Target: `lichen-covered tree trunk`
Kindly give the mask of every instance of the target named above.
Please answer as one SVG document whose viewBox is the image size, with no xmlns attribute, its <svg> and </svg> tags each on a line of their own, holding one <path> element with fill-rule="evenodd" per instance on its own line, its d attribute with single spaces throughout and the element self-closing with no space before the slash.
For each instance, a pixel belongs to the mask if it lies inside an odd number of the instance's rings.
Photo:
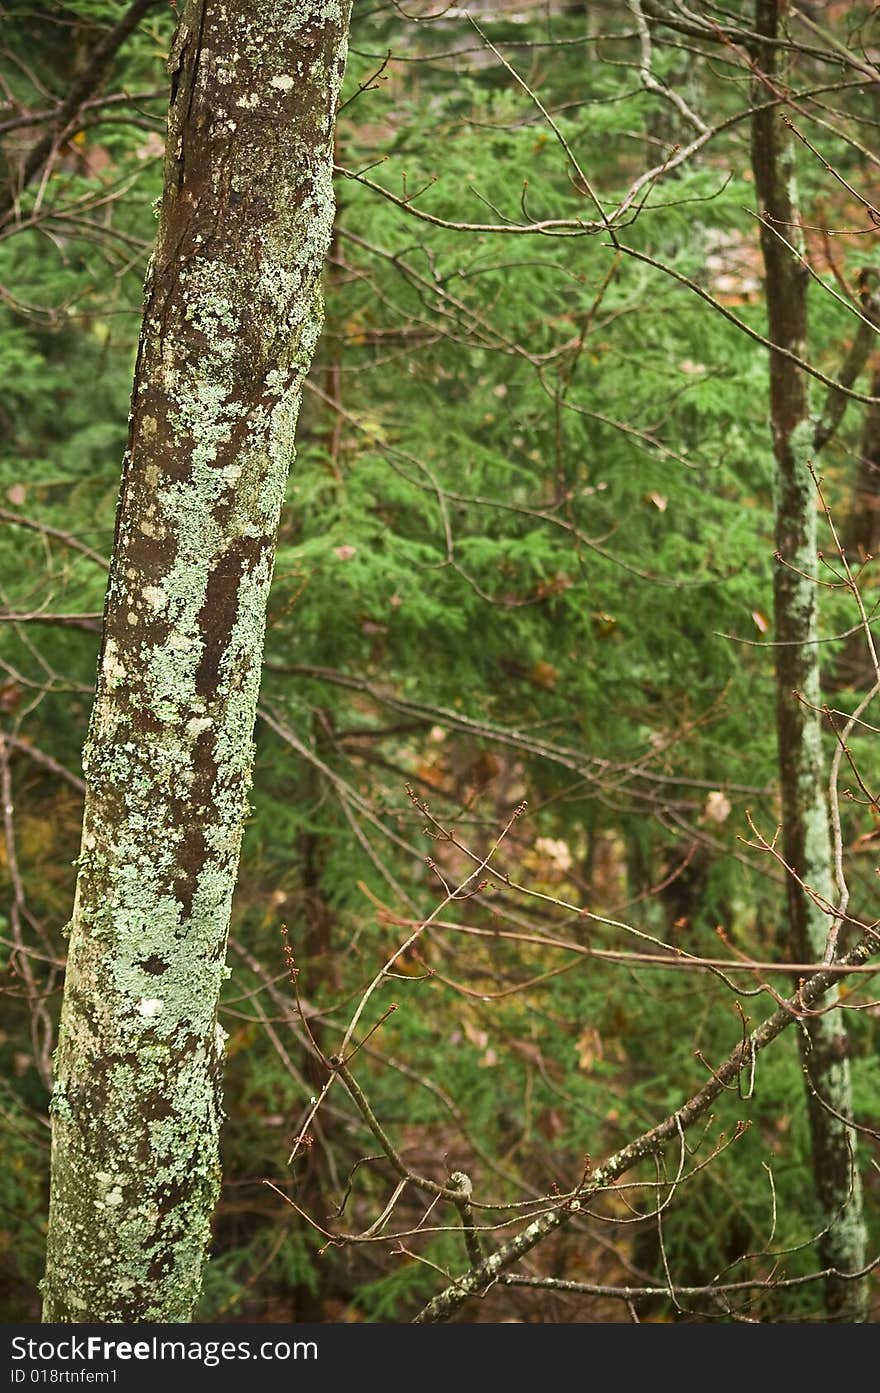
<svg viewBox="0 0 880 1393">
<path fill-rule="evenodd" d="M 303 383 L 321 326 L 320 278 L 333 223 L 332 136 L 346 49 L 349 0 L 188 0 L 172 49 L 169 131 L 157 245 L 148 282 L 104 627 L 97 693 L 84 757 L 87 796 L 53 1096 L 52 1180 L 44 1318 L 55 1321 L 188 1321 L 198 1294 L 218 1186 L 223 1034 L 216 1021 L 228 926 L 252 769 L 254 723 L 275 539 Z"/>
<path fill-rule="evenodd" d="M 775 618 L 778 751 L 782 799 L 783 853 L 787 864 L 805 884 L 829 901 L 834 901 L 826 789 L 818 709 L 821 704 L 816 610 L 817 498 L 808 467 L 813 455 L 814 424 L 811 419 L 806 374 L 790 359 L 770 353 L 771 428 L 777 465 Z M 853 1116 L 846 1032 L 839 1010 L 805 1019 L 801 1039 L 812 1141 L 814 1178 L 825 1232 L 819 1243 L 823 1264 L 840 1272 L 858 1272 L 866 1263 L 866 1246 L 861 1187 L 855 1164 L 853 1132 L 835 1115 Z M 793 250 L 799 239 L 792 140 L 775 107 L 754 113 L 752 129 L 755 184 L 764 221 L 761 231 L 770 335 L 772 342 L 803 358 L 807 350 L 807 271 Z M 795 961 L 823 960 L 831 922 L 791 875 L 787 879 L 789 942 Z M 867 1295 L 865 1283 L 830 1279 L 826 1286 L 828 1317 L 837 1320 L 865 1320 Z M 764 101 L 785 82 L 774 43 L 761 44 L 758 64 L 768 83 L 756 83 L 756 101 Z M 779 37 L 788 0 L 756 0 L 756 31 L 769 40 Z"/>
</svg>

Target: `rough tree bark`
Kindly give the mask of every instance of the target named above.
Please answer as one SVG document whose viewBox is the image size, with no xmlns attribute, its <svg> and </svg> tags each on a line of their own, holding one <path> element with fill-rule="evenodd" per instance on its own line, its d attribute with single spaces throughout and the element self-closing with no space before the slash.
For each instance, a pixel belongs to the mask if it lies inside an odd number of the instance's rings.
<svg viewBox="0 0 880 1393">
<path fill-rule="evenodd" d="M 188 1 L 172 49 L 169 130 L 157 245 L 148 281 L 109 587 L 97 692 L 84 759 L 87 795 L 54 1085 L 52 1179 L 44 1319 L 56 1321 L 188 1321 L 197 1298 L 218 1187 L 223 1033 L 216 1022 L 231 904 L 252 770 L 254 722 L 275 538 L 304 380 L 321 327 L 320 277 L 333 225 L 332 136 L 346 49 L 349 0 Z"/>
<path fill-rule="evenodd" d="M 808 467 L 815 449 L 806 374 L 792 360 L 770 353 L 771 426 L 777 467 L 775 615 L 778 754 L 782 797 L 783 856 L 802 881 L 833 904 L 834 892 L 819 709 L 821 703 L 816 605 L 817 539 L 817 498 Z M 816 1100 L 816 1094 L 844 1118 L 853 1116 L 846 1031 L 839 1011 L 805 1019 L 801 1040 L 813 1152 L 813 1172 L 825 1232 L 819 1241 L 823 1265 L 847 1273 L 865 1266 L 866 1237 L 852 1131 Z M 754 114 L 752 126 L 752 156 L 757 194 L 764 217 L 761 232 L 771 341 L 804 358 L 807 344 L 807 270 L 791 247 L 799 240 L 793 140 L 775 108 Z M 823 961 L 830 927 L 829 918 L 789 875 L 787 892 L 789 943 L 794 960 Z M 828 1317 L 837 1320 L 865 1320 L 867 1298 L 866 1282 L 843 1282 L 830 1277 L 825 1288 Z M 756 0 L 755 30 L 770 41 L 780 34 L 789 0 Z M 775 93 L 785 82 L 777 70 L 779 50 L 769 41 L 756 54 L 763 81 L 756 84 L 756 97 L 766 100 L 768 84 Z"/>
</svg>

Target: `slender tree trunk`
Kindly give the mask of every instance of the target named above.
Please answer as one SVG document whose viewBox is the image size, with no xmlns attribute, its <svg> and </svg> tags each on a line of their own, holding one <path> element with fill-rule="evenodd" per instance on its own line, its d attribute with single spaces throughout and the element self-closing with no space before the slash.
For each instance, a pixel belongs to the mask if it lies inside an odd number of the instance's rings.
<svg viewBox="0 0 880 1393">
<path fill-rule="evenodd" d="M 820 695 L 816 607 L 817 534 L 817 500 L 808 467 L 813 455 L 814 424 L 810 416 L 806 375 L 790 360 L 770 354 L 771 423 L 777 467 L 776 542 L 779 557 L 775 585 L 777 724 L 783 827 L 783 852 L 786 862 L 807 885 L 833 903 L 831 855 L 819 715 Z M 815 1093 L 844 1118 L 853 1115 L 846 1033 L 840 1011 L 805 1019 L 801 1042 L 807 1079 L 814 1175 L 825 1233 L 819 1242 L 823 1265 L 848 1273 L 864 1267 L 866 1246 L 861 1187 L 855 1163 L 852 1131 L 816 1100 Z M 805 357 L 807 326 L 807 271 L 776 233 L 795 246 L 799 239 L 792 139 L 775 108 L 753 115 L 753 166 L 760 207 L 771 227 L 761 227 L 770 335 L 775 344 Z M 788 880 L 789 943 L 794 959 L 822 961 L 831 922 L 790 876 Z M 866 1284 L 829 1279 L 826 1292 L 828 1316 L 836 1320 L 865 1320 L 867 1296 Z M 769 39 L 778 36 L 789 0 L 756 0 L 756 31 Z M 758 66 L 775 92 L 781 84 L 776 47 L 763 43 L 758 56 Z M 755 97 L 766 100 L 767 86 L 758 82 Z"/>
<path fill-rule="evenodd" d="M 230 911 L 253 763 L 253 730 L 276 533 L 303 383 L 321 327 L 320 278 L 333 223 L 332 138 L 347 37 L 348 0 L 187 1 L 169 61 L 172 82 L 164 192 L 138 357 L 95 704 L 84 757 L 87 797 L 54 1085 L 52 1179 L 44 1319 L 71 1322 L 189 1320 L 198 1294 L 218 1185 L 223 1033 L 216 1021 Z"/>
<path fill-rule="evenodd" d="M 857 571 L 869 556 L 877 556 L 880 551 L 880 407 L 870 404 L 865 411 L 855 479 L 849 509 L 840 528 L 841 541 L 852 568 Z M 874 684 L 875 675 L 863 632 L 859 629 L 848 637 L 838 658 L 834 672 L 834 686 L 866 690 Z M 880 396 L 880 359 L 876 359 L 871 378 L 870 395 Z M 869 586 L 873 577 L 869 574 L 866 579 Z"/>
<path fill-rule="evenodd" d="M 880 550 L 880 406 L 873 404 L 866 407 L 852 500 L 841 531 L 841 540 L 852 566 L 858 567 L 870 556 L 876 556 Z M 880 397 L 880 357 L 874 362 L 869 391 L 872 397 Z"/>
</svg>

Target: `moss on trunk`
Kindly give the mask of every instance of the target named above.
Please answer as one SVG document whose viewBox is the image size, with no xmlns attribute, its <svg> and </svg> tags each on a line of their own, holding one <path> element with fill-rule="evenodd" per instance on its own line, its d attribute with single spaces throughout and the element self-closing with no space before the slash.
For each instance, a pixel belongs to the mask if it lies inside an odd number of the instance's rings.
<svg viewBox="0 0 880 1393">
<path fill-rule="evenodd" d="M 105 618 L 98 686 L 84 758 L 87 796 L 54 1087 L 52 1181 L 44 1318 L 55 1321 L 187 1321 L 197 1299 L 218 1189 L 223 1033 L 216 1020 L 231 906 L 253 763 L 253 732 L 276 535 L 304 378 L 322 325 L 320 279 L 333 225 L 332 138 L 347 37 L 348 0 L 245 0 L 237 6 L 194 0 L 184 10 L 169 62 L 172 86 L 164 188 L 157 244 L 148 281 Z"/>
<path fill-rule="evenodd" d="M 787 879 L 788 943 L 793 960 L 823 961 L 832 922 L 799 884 L 799 880 L 830 903 L 835 902 L 819 709 L 821 704 L 817 618 L 817 498 L 809 469 L 815 450 L 806 375 L 791 358 L 770 353 L 771 425 L 776 462 L 776 543 L 778 558 L 774 596 L 778 757 L 781 783 L 784 859 L 794 873 Z M 822 1233 L 818 1243 L 823 1266 L 845 1273 L 862 1270 L 866 1261 L 866 1238 L 853 1132 L 842 1119 L 853 1116 L 846 1030 L 839 1011 L 806 1018 L 799 1038 L 806 1077 L 815 1182 Z M 800 236 L 792 138 L 775 106 L 755 112 L 752 122 L 752 161 L 763 220 L 761 230 L 770 335 L 772 342 L 804 359 L 807 351 L 807 270 L 798 254 Z M 757 54 L 762 80 L 756 80 L 756 103 L 785 84 L 775 43 L 781 31 L 788 0 L 756 0 L 755 29 L 767 39 Z M 866 1319 L 867 1283 L 831 1279 L 825 1284 L 828 1316 L 837 1321 Z"/>
</svg>

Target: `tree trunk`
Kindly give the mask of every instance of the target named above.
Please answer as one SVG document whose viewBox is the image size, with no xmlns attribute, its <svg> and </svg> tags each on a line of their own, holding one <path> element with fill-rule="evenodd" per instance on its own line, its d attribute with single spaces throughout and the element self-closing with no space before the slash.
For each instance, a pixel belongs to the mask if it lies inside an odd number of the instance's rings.
<svg viewBox="0 0 880 1393">
<path fill-rule="evenodd" d="M 44 1318 L 55 1322 L 188 1321 L 197 1297 L 218 1187 L 223 1033 L 216 1019 L 231 905 L 253 763 L 253 731 L 274 547 L 303 383 L 321 327 L 320 278 L 333 223 L 332 137 L 347 40 L 348 0 L 244 0 L 228 8 L 212 0 L 188 0 L 168 61 L 172 82 L 164 187 L 156 251 L 148 281 L 108 595 L 97 691 L 84 758 L 87 794 L 54 1086 L 52 1178 Z"/>
<path fill-rule="evenodd" d="M 858 571 L 868 558 L 880 554 L 880 406 L 868 405 L 865 411 L 855 480 L 849 508 L 840 530 L 841 542 L 853 571 Z M 875 674 L 863 631 L 859 628 L 847 638 L 835 666 L 834 686 L 867 690 L 874 684 Z M 880 358 L 874 362 L 869 393 L 875 397 L 880 396 Z M 868 574 L 865 582 L 870 586 L 874 575 Z"/>
<path fill-rule="evenodd" d="M 813 455 L 813 423 L 810 417 L 806 375 L 789 359 L 770 353 L 771 428 L 777 465 L 775 619 L 778 753 L 782 796 L 783 854 L 788 865 L 805 884 L 833 903 L 831 855 L 819 714 L 820 696 L 816 606 L 817 539 L 816 532 L 817 499 L 808 467 Z M 805 1019 L 801 1042 L 806 1073 L 815 1183 L 825 1232 L 819 1243 L 823 1265 L 848 1273 L 865 1265 L 866 1239 L 852 1131 L 818 1102 L 814 1093 L 844 1118 L 853 1116 L 846 1031 L 839 1011 Z M 760 209 L 771 226 L 761 228 L 770 334 L 773 343 L 805 357 L 807 324 L 807 271 L 778 234 L 795 247 L 799 241 L 793 142 L 776 108 L 753 115 L 753 166 Z M 796 961 L 822 961 L 831 923 L 791 875 L 788 879 L 789 946 Z M 867 1284 L 830 1279 L 826 1289 L 827 1314 L 833 1320 L 865 1320 Z M 780 31 L 788 0 L 756 0 L 756 31 L 772 40 Z M 764 100 L 783 83 L 777 73 L 778 49 L 769 43 L 760 45 L 758 64 L 768 83 L 756 83 L 756 99 Z"/>
</svg>

